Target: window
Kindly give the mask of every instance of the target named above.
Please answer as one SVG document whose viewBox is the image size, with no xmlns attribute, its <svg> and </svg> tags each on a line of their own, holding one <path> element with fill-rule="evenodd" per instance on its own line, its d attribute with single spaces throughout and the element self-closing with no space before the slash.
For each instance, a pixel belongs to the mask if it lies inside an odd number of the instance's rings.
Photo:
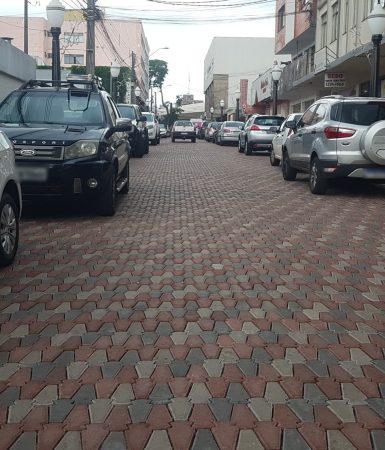
<svg viewBox="0 0 385 450">
<path fill-rule="evenodd" d="M 352 27 L 356 27 L 358 24 L 357 25 L 358 17 L 358 7 L 357 0 L 353 0 L 353 5 L 352 3 L 353 9 L 353 20 Z"/>
<path fill-rule="evenodd" d="M 79 65 L 84 65 L 84 55 L 66 54 L 64 56 L 64 64 Z"/>
<path fill-rule="evenodd" d="M 301 103 L 297 103 L 297 104 L 292 105 L 292 111 L 293 113 L 297 113 L 301 112 Z"/>
<path fill-rule="evenodd" d="M 338 18 L 339 12 L 338 3 L 334 3 L 332 6 L 332 28 L 331 41 L 333 41 L 337 39 L 338 31 Z"/>
<path fill-rule="evenodd" d="M 321 104 L 320 104 L 317 109 L 314 115 L 312 120 L 311 125 L 314 125 L 321 121 L 325 116 L 327 112 L 327 109 L 325 105 Z"/>
<path fill-rule="evenodd" d="M 64 35 L 64 41 L 67 43 L 72 44 L 83 43 L 84 41 L 84 37 L 83 33 L 71 33 L 65 32 Z"/>
<path fill-rule="evenodd" d="M 314 102 L 314 99 L 312 99 L 305 101 L 303 104 L 303 110 L 305 110 L 309 108 Z"/>
<path fill-rule="evenodd" d="M 350 15 L 349 2 L 351 0 L 345 0 L 345 12 L 344 29 L 344 33 L 348 33 L 347 32 L 349 28 L 349 13 Z"/>
<path fill-rule="evenodd" d="M 278 12 L 277 21 L 278 31 L 282 30 L 285 26 L 285 5 L 281 7 Z"/>
<path fill-rule="evenodd" d="M 312 122 L 314 115 L 316 109 L 318 105 L 314 105 L 305 111 L 305 112 L 302 118 L 302 122 L 304 126 L 309 126 Z"/>
<path fill-rule="evenodd" d="M 324 13 L 321 17 L 321 48 L 325 47 L 327 44 L 327 13 Z"/>
</svg>

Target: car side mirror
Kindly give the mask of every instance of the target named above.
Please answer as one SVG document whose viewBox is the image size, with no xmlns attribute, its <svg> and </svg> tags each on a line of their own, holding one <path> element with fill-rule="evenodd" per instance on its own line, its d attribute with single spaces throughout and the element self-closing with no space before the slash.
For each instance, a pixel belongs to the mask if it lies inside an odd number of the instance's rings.
<svg viewBox="0 0 385 450">
<path fill-rule="evenodd" d="M 286 122 L 285 127 L 293 130 L 296 130 L 298 125 L 297 126 L 297 122 L 293 120 L 291 120 Z"/>
<path fill-rule="evenodd" d="M 108 132 L 106 133 L 105 138 L 109 138 L 113 133 L 118 132 L 128 132 L 132 131 L 133 127 L 131 119 L 125 118 L 119 118 L 116 120 L 116 124 L 115 126 L 110 128 Z"/>
<path fill-rule="evenodd" d="M 145 116 L 140 116 L 140 118 L 138 120 L 141 122 L 147 122 L 147 117 Z"/>
</svg>

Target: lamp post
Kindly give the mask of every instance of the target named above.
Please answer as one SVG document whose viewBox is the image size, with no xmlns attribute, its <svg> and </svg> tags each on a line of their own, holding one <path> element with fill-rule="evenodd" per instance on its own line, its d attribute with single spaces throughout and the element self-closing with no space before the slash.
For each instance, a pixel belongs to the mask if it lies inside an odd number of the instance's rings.
<svg viewBox="0 0 385 450">
<path fill-rule="evenodd" d="M 371 96 L 376 97 L 380 97 L 379 69 L 380 57 L 380 46 L 382 39 L 382 35 L 385 30 L 385 12 L 383 8 L 378 0 L 378 1 L 374 6 L 372 10 L 367 19 L 369 28 L 372 34 L 372 41 L 373 45 L 371 65 Z"/>
<path fill-rule="evenodd" d="M 236 121 L 239 121 L 240 119 L 239 109 L 240 97 L 240 92 L 238 89 L 235 93 L 236 97 Z"/>
<path fill-rule="evenodd" d="M 223 123 L 223 111 L 224 105 L 225 103 L 223 99 L 220 100 L 221 116 L 221 120 Z"/>
<path fill-rule="evenodd" d="M 63 23 L 64 19 L 64 15 L 65 9 L 59 0 L 53 0 L 46 6 L 47 19 L 50 29 L 52 36 L 52 81 L 61 81 L 60 60 L 60 49 L 59 36 L 61 32 L 61 27 Z"/>
<path fill-rule="evenodd" d="M 214 107 L 212 106 L 210 107 L 211 121 L 213 121 L 213 119 Z"/>
<path fill-rule="evenodd" d="M 275 63 L 272 69 L 271 74 L 273 82 L 273 115 L 277 115 L 277 106 L 278 88 L 278 84 L 282 74 L 282 68 L 278 63 L 276 60 Z"/>
<path fill-rule="evenodd" d="M 120 72 L 120 66 L 115 65 L 111 65 L 110 72 L 110 94 L 112 98 L 116 101 L 116 93 L 114 96 L 113 89 L 113 78 L 117 78 L 119 76 Z"/>
<path fill-rule="evenodd" d="M 138 98 L 140 98 L 141 93 L 141 89 L 137 86 L 135 89 L 135 94 L 136 104 L 140 105 L 139 104 Z"/>
</svg>

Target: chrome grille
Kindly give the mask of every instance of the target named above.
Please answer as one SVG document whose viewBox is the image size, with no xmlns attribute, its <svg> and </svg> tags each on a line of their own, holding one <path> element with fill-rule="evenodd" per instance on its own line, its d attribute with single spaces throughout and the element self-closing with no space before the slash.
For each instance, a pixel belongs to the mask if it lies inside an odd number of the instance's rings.
<svg viewBox="0 0 385 450">
<path fill-rule="evenodd" d="M 64 147 L 60 146 L 51 146 L 53 147 L 45 146 L 33 146 L 25 145 L 19 146 L 15 145 L 15 155 L 17 160 L 62 160 L 63 158 Z M 25 156 L 21 154 L 22 150 L 32 151 L 36 154 L 27 155 Z"/>
</svg>

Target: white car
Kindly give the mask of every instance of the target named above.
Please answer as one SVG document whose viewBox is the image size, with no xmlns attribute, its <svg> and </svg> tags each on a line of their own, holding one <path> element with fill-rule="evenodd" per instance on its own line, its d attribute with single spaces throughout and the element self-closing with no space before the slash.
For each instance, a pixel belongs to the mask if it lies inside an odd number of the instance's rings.
<svg viewBox="0 0 385 450">
<path fill-rule="evenodd" d="M 142 116 L 144 116 L 147 118 L 146 125 L 148 132 L 148 138 L 150 142 L 152 145 L 156 145 L 160 143 L 160 129 L 158 120 L 156 118 L 155 114 L 151 112 L 142 112 Z"/>
<path fill-rule="evenodd" d="M 303 113 L 291 113 L 285 120 L 282 124 L 274 137 L 272 141 L 272 149 L 270 155 L 270 164 L 273 166 L 279 166 L 280 162 L 282 158 L 282 148 L 288 136 L 292 133 L 291 129 L 286 127 L 286 123 L 289 121 L 293 121 L 297 122 L 302 117 Z"/>
<path fill-rule="evenodd" d="M 11 264 L 14 260 L 17 251 L 19 239 L 19 222 L 22 206 L 21 190 L 16 170 L 14 150 L 11 142 L 5 134 L 0 131 L 0 266 L 6 266 Z"/>
</svg>

